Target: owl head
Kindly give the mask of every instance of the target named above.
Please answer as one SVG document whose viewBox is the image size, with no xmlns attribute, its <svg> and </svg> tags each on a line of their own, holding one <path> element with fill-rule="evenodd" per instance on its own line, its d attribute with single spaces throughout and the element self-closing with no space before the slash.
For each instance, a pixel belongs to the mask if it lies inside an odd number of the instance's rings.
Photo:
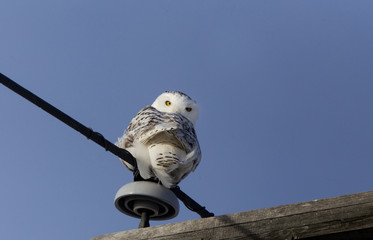
<svg viewBox="0 0 373 240">
<path fill-rule="evenodd" d="M 198 118 L 199 114 L 199 109 L 197 103 L 187 95 L 181 92 L 177 91 L 166 91 L 157 98 L 152 105 L 152 107 L 156 108 L 158 111 L 170 113 L 180 113 L 194 124 L 195 124 Z"/>
</svg>

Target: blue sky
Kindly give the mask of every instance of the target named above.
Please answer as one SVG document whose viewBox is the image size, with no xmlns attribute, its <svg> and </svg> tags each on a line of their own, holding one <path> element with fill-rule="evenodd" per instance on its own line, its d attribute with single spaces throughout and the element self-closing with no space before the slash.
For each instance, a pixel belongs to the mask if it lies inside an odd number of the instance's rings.
<svg viewBox="0 0 373 240">
<path fill-rule="evenodd" d="M 181 189 L 217 215 L 232 213 L 372 190 L 373 146 L 373 1 L 367 1 L 160 1 L 41 1 L 3 0 L 0 4 L 0 62 L 1 72 L 84 124 L 99 132 L 113 142 L 120 137 L 134 115 L 143 107 L 152 103 L 157 96 L 166 90 L 181 90 L 196 99 L 200 106 L 200 117 L 196 126 L 203 156 L 200 166 L 180 184 Z M 0 231 L 3 239 L 87 239 L 102 234 L 137 228 L 138 220 L 122 214 L 115 209 L 113 202 L 116 191 L 123 185 L 132 181 L 132 176 L 116 157 L 1 85 L 0 90 L 0 192 Z M 151 226 L 195 219 L 200 217 L 182 206 L 179 216 L 169 221 L 152 221 Z"/>
</svg>

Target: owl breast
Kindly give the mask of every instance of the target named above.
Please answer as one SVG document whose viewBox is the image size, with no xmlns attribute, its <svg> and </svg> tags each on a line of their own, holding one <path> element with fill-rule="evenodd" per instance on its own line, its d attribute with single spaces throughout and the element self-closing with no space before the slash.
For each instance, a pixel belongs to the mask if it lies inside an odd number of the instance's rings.
<svg viewBox="0 0 373 240">
<path fill-rule="evenodd" d="M 186 118 L 180 114 L 176 113 L 167 113 L 161 112 L 151 106 L 147 106 L 140 111 L 132 120 L 125 133 L 122 138 L 118 139 L 117 145 L 126 149 L 136 158 L 141 176 L 145 179 L 152 177 L 158 178 L 163 185 L 167 187 L 171 187 L 175 186 L 192 171 L 196 168 L 201 158 L 201 154 L 196 134 L 192 123 Z M 122 160 L 125 166 L 133 171 L 135 168 Z"/>
</svg>

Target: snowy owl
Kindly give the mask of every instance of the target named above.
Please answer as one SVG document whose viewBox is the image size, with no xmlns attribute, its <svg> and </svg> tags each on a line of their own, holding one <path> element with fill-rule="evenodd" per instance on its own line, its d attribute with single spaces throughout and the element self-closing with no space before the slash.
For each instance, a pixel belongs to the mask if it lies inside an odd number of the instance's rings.
<svg viewBox="0 0 373 240">
<path fill-rule="evenodd" d="M 117 146 L 126 149 L 136 158 L 138 167 L 140 174 L 143 179 L 155 178 L 168 188 L 174 187 L 192 171 L 197 167 L 201 159 L 201 152 L 195 131 L 194 126 L 198 118 L 199 110 L 197 103 L 184 93 L 177 91 L 166 91 L 157 98 L 152 105 L 144 108 L 133 118 L 123 136 L 118 139 Z M 129 170 L 134 171 L 134 167 L 121 159 L 122 162 Z"/>
</svg>

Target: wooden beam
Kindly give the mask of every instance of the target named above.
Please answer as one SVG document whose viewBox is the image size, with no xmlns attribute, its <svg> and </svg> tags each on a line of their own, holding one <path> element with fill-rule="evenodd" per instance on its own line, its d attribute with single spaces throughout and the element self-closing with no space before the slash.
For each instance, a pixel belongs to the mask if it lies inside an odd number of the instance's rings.
<svg viewBox="0 0 373 240">
<path fill-rule="evenodd" d="M 219 216 L 163 225 L 142 229 L 137 229 L 98 236 L 91 240 L 149 239 L 163 240 L 174 239 L 182 240 L 193 239 L 250 239 L 254 240 L 277 239 L 331 240 L 336 239 L 342 240 L 349 239 L 360 240 L 373 239 L 373 191 L 360 193 L 287 205 Z"/>
</svg>

